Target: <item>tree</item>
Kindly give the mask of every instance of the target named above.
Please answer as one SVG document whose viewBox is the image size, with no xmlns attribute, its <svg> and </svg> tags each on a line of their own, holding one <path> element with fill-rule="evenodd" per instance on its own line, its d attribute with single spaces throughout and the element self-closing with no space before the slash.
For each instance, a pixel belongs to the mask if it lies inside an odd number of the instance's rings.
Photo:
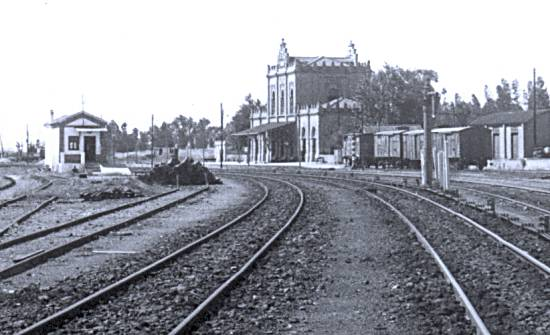
<svg viewBox="0 0 550 335">
<path fill-rule="evenodd" d="M 254 101 L 250 93 L 245 98 L 245 103 L 241 104 L 238 110 L 232 118 L 230 124 L 229 122 L 224 132 L 224 135 L 227 145 L 233 147 L 239 151 L 243 148 L 247 146 L 247 137 L 226 136 L 225 135 L 229 134 L 233 134 L 246 129 L 250 128 L 250 114 L 255 111 L 259 110 L 263 107 L 259 99 L 255 100 Z"/>
<path fill-rule="evenodd" d="M 544 87 L 545 83 L 542 77 L 538 76 L 536 82 L 535 88 L 536 96 L 536 102 L 537 110 L 545 109 L 550 108 L 550 100 L 548 92 L 546 87 Z M 527 109 L 532 111 L 534 107 L 533 90 L 533 82 L 529 80 L 528 84 L 528 88 L 527 92 L 524 92 L 524 98 L 527 103 Z"/>
<path fill-rule="evenodd" d="M 361 111 L 356 116 L 362 125 L 379 125 L 385 123 L 420 123 L 422 119 L 422 107 L 424 103 L 425 91 L 425 83 L 427 79 L 437 81 L 437 72 L 430 70 L 406 70 L 399 67 L 386 64 L 383 69 L 374 74 L 372 71 L 367 70 L 360 82 L 358 90 L 355 95 L 355 99 L 361 104 Z"/>
<path fill-rule="evenodd" d="M 199 121 L 196 125 L 194 134 L 195 138 L 194 140 L 196 147 L 200 148 L 204 148 L 208 147 L 209 141 L 209 136 L 208 127 L 210 123 L 209 119 L 203 118 L 199 120 Z"/>
<path fill-rule="evenodd" d="M 496 86 L 497 98 L 495 102 L 496 107 L 498 111 L 502 112 L 513 111 L 523 111 L 518 101 L 519 98 L 517 90 L 517 80 L 514 81 L 513 88 L 515 86 L 513 94 L 509 83 L 505 79 L 501 79 L 501 84 Z"/>
<path fill-rule="evenodd" d="M 492 97 L 489 91 L 489 89 L 487 85 L 485 85 L 484 89 L 484 93 L 486 101 L 482 108 L 482 114 L 487 115 L 485 114 L 490 114 L 495 113 L 499 111 L 496 102 Z"/>
</svg>

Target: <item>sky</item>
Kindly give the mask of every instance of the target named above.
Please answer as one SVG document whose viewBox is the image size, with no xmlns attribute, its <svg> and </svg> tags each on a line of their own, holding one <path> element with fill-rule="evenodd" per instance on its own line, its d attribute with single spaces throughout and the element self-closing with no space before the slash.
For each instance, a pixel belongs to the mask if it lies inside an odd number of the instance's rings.
<svg viewBox="0 0 550 335">
<path fill-rule="evenodd" d="M 56 117 L 82 111 L 82 95 L 85 110 L 100 117 L 143 130 L 148 129 L 153 113 L 157 124 L 183 114 L 196 120 L 204 117 L 219 125 L 221 102 L 224 106 L 225 121 L 229 121 L 248 93 L 266 103 L 266 65 L 276 63 L 281 38 L 285 38 L 290 56 L 346 56 L 349 42 L 354 41 L 361 63 L 370 60 L 373 70 L 379 69 L 386 63 L 410 69 L 433 69 L 439 73 L 439 86 L 447 89 L 448 100 L 458 93 L 467 100 L 474 92 L 483 103 L 483 87 L 488 84 L 493 94 L 500 79 L 519 80 L 521 90 L 525 90 L 535 67 L 538 75 L 550 81 L 550 50 L 548 16 L 550 5 L 541 0 L 506 1 L 387 0 L 383 1 L 319 0 L 240 1 L 98 0 L 0 0 L 0 135 L 4 148 L 14 148 L 17 141 L 24 142 L 27 124 L 32 142 L 42 138 L 52 108 Z"/>
</svg>

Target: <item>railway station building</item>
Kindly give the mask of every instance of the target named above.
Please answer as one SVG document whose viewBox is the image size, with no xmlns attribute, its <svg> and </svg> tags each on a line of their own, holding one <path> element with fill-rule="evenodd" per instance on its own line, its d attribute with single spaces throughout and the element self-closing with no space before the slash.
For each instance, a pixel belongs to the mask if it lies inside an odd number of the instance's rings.
<svg viewBox="0 0 550 335">
<path fill-rule="evenodd" d="M 63 172 L 68 171 L 76 167 L 80 170 L 102 163 L 106 162 L 109 156 L 107 152 L 109 148 L 108 144 L 110 139 L 108 135 L 107 122 L 100 118 L 84 111 L 70 115 L 54 118 L 54 112 L 50 110 L 50 122 L 46 123 L 45 159 L 44 164 L 56 172 Z"/>
<path fill-rule="evenodd" d="M 327 57 L 323 56 L 305 57 L 290 56 L 284 38 L 280 46 L 276 65 L 267 65 L 267 108 L 252 112 L 250 118 L 250 129 L 232 135 L 248 137 L 249 159 L 251 163 L 262 163 L 284 161 L 295 161 L 312 162 L 320 160 L 331 162 L 337 159 L 338 153 L 342 146 L 342 134 L 360 130 L 361 125 L 356 116 L 361 106 L 352 99 L 362 78 L 370 69 L 370 63 L 360 63 L 354 44 L 350 42 L 347 55 L 342 57 Z"/>
<path fill-rule="evenodd" d="M 537 159 L 534 156 L 534 152 L 537 147 L 545 147 L 550 146 L 550 132 L 547 131 L 550 124 L 550 109 L 537 111 L 536 122 L 533 111 L 498 112 L 482 116 L 472 121 L 471 125 L 476 126 L 483 126 L 491 130 L 491 142 L 492 152 L 488 167 L 494 169 L 550 169 L 550 161 Z"/>
</svg>

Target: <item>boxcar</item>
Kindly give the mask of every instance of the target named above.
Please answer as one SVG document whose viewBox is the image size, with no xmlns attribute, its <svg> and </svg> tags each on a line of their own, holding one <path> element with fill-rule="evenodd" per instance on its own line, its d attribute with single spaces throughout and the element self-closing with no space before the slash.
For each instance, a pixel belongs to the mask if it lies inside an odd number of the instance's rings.
<svg viewBox="0 0 550 335">
<path fill-rule="evenodd" d="M 444 144 L 447 143 L 447 152 L 450 163 L 461 170 L 468 165 L 476 165 L 481 169 L 487 164 L 487 160 L 491 158 L 491 131 L 483 127 L 468 127 L 437 128 L 432 130 L 433 147 L 437 150 L 444 150 Z"/>
<path fill-rule="evenodd" d="M 374 133 L 349 133 L 344 135 L 343 148 L 343 158 L 347 165 L 351 165 L 353 157 L 355 157 L 355 163 L 354 167 L 367 167 L 374 163 Z"/>
<path fill-rule="evenodd" d="M 420 168 L 421 153 L 423 149 L 424 141 L 424 129 L 417 129 L 403 133 L 403 144 L 404 148 L 403 155 L 404 165 L 405 165 L 411 168 Z"/>
<path fill-rule="evenodd" d="M 387 165 L 402 166 L 403 154 L 403 133 L 407 130 L 391 130 L 389 131 L 380 131 L 375 134 L 374 148 L 376 160 L 378 164 Z"/>
</svg>

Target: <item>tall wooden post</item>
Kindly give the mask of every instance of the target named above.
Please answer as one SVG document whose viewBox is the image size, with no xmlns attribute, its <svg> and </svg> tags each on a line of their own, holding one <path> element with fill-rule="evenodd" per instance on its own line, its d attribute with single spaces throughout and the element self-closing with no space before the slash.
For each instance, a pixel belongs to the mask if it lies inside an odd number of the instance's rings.
<svg viewBox="0 0 550 335">
<path fill-rule="evenodd" d="M 537 145 L 537 117 L 536 112 L 537 114 L 536 95 L 536 70 L 534 67 L 533 72 L 533 87 L 532 89 L 533 99 L 533 141 L 534 139 L 533 146 L 536 147 Z"/>
<path fill-rule="evenodd" d="M 424 138 L 424 148 L 423 153 L 424 163 L 422 166 L 422 186 L 431 186 L 433 177 L 432 172 L 433 163 L 432 154 L 432 148 L 431 125 L 430 114 L 428 110 L 427 102 L 426 99 L 423 105 L 423 116 Z M 427 98 L 430 93 L 430 81 L 427 79 L 425 89 L 425 97 Z M 431 99 L 432 108 L 433 110 L 434 103 L 432 94 Z M 432 110 L 432 114 L 434 111 Z"/>
<path fill-rule="evenodd" d="M 152 115 L 151 118 L 151 170 L 154 166 L 154 115 Z"/>
<path fill-rule="evenodd" d="M 224 139 L 223 126 L 224 128 L 223 121 L 223 105 L 224 104 L 220 103 L 220 107 L 221 125 L 221 134 L 220 153 L 220 169 L 224 168 L 223 167 L 223 163 L 224 147 L 223 149 L 224 143 Z"/>
</svg>

